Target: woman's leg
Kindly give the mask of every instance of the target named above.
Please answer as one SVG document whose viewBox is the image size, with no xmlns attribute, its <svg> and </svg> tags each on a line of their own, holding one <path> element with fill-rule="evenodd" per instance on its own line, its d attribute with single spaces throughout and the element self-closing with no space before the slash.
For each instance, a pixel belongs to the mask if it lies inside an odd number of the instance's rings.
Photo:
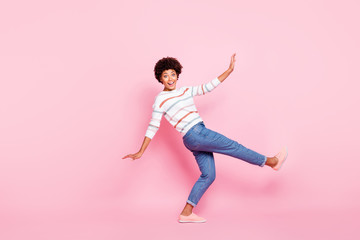
<svg viewBox="0 0 360 240">
<path fill-rule="evenodd" d="M 212 152 L 196 151 L 192 151 L 195 157 L 200 170 L 201 174 L 199 178 L 194 185 L 189 195 L 186 206 L 181 214 L 185 216 L 191 214 L 192 208 L 196 206 L 201 198 L 205 192 L 214 181 L 216 176 L 215 165 L 214 157 Z"/>
<path fill-rule="evenodd" d="M 193 207 L 195 207 L 200 199 L 207 189 L 215 179 L 215 166 L 213 152 L 224 154 L 246 161 L 246 162 L 260 166 L 268 165 L 272 167 L 276 165 L 278 161 L 277 157 L 269 158 L 252 150 L 247 148 L 235 141 L 228 138 L 223 135 L 209 129 L 207 129 L 203 123 L 197 125 L 187 133 L 183 139 L 183 141 L 186 148 L 193 152 L 202 174 L 193 187 L 183 211 L 182 214 L 186 216 L 191 214 Z"/>
<path fill-rule="evenodd" d="M 223 154 L 231 156 L 245 161 L 251 164 L 260 166 L 264 166 L 267 160 L 267 157 L 243 146 L 236 141 L 232 140 L 221 134 L 206 128 L 205 126 L 196 134 L 192 134 L 192 140 L 184 142 L 186 147 L 191 150 L 197 151 L 214 152 Z"/>
</svg>

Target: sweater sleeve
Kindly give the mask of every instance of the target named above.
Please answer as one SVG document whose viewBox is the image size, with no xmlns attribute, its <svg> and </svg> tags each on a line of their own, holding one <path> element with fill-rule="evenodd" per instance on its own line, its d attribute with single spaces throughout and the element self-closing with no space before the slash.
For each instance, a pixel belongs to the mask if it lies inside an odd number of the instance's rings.
<svg viewBox="0 0 360 240">
<path fill-rule="evenodd" d="M 219 79 L 217 78 L 214 79 L 207 83 L 196 86 L 191 87 L 191 95 L 193 96 L 197 96 L 204 95 L 206 93 L 210 92 L 214 89 L 221 83 Z"/>
<path fill-rule="evenodd" d="M 160 126 L 161 119 L 164 113 L 156 103 L 156 100 L 155 103 L 154 102 L 153 107 L 152 116 L 146 132 L 145 136 L 151 139 L 152 139 L 158 130 Z"/>
</svg>

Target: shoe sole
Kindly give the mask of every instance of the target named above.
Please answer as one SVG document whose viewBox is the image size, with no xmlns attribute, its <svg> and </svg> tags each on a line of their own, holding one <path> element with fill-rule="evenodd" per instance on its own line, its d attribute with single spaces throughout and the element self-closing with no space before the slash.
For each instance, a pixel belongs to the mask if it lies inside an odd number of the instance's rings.
<svg viewBox="0 0 360 240">
<path fill-rule="evenodd" d="M 180 223 L 201 223 L 206 222 L 206 220 L 196 221 L 191 221 L 183 220 L 179 220 Z"/>
</svg>

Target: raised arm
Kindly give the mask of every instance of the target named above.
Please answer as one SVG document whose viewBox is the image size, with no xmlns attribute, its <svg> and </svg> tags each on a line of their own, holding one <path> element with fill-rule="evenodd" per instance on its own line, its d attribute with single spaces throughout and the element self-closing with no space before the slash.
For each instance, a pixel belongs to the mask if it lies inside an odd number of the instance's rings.
<svg viewBox="0 0 360 240">
<path fill-rule="evenodd" d="M 235 57 L 236 53 L 234 53 L 231 58 L 231 60 L 229 68 L 222 74 L 218 77 L 219 81 L 222 82 L 231 74 L 234 69 L 234 65 L 236 60 L 235 61 Z"/>
<path fill-rule="evenodd" d="M 191 95 L 194 96 L 204 95 L 205 94 L 212 91 L 214 89 L 221 83 L 231 74 L 234 69 L 235 57 L 236 53 L 234 53 L 231 58 L 231 60 L 229 68 L 222 74 L 218 77 L 205 84 L 202 84 L 198 86 L 191 87 Z"/>
</svg>

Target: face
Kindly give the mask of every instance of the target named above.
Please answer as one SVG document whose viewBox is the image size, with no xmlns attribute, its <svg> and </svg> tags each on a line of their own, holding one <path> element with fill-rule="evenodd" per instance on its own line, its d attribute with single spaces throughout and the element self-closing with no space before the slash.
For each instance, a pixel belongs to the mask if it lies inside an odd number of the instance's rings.
<svg viewBox="0 0 360 240">
<path fill-rule="evenodd" d="M 160 79 L 164 86 L 164 90 L 162 91 L 169 91 L 174 90 L 176 89 L 177 77 L 176 71 L 172 69 L 164 70 L 161 76 Z"/>
</svg>

